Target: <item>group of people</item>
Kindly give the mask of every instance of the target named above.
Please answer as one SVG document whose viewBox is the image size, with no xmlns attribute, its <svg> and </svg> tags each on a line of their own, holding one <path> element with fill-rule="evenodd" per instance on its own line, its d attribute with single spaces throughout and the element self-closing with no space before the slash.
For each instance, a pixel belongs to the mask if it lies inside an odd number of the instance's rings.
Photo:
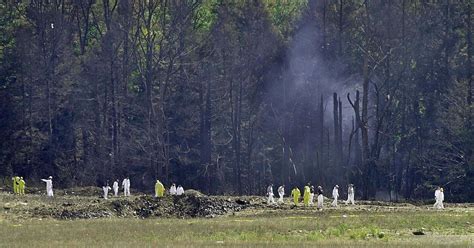
<svg viewBox="0 0 474 248">
<path fill-rule="evenodd" d="M 184 188 L 180 185 L 176 186 L 175 182 L 174 184 L 173 182 L 169 190 L 169 194 L 172 195 L 180 196 L 184 194 Z M 155 197 L 163 197 L 166 190 L 163 184 L 158 179 L 155 184 Z"/>
<path fill-rule="evenodd" d="M 13 186 L 13 190 L 15 194 L 24 195 L 25 193 L 26 182 L 25 181 L 23 178 L 24 177 L 15 176 L 13 178 L 12 176 Z"/>
<path fill-rule="evenodd" d="M 114 181 L 112 188 L 111 188 L 108 184 L 102 187 L 104 195 L 103 194 L 104 199 L 108 199 L 108 194 L 109 190 L 113 189 L 114 191 L 114 196 L 118 198 L 119 186 L 119 181 L 118 179 Z M 160 180 L 156 180 L 155 187 L 155 197 L 163 197 L 165 193 L 165 188 L 163 184 Z M 176 195 L 180 196 L 180 195 L 184 194 L 184 188 L 180 185 L 176 186 L 175 182 L 170 186 L 169 193 L 171 195 Z M 124 196 L 130 196 L 130 180 L 127 176 L 122 182 L 122 184 L 123 192 Z"/>
<path fill-rule="evenodd" d="M 111 188 L 108 183 L 102 187 L 103 193 L 103 198 L 108 200 L 109 191 L 113 189 L 114 194 L 115 198 L 119 196 L 119 181 L 120 180 L 116 179 L 113 184 Z M 25 183 L 22 177 L 13 177 L 14 193 L 19 194 L 24 194 L 24 189 Z M 52 176 L 49 176 L 48 179 L 40 179 L 46 183 L 46 192 L 48 197 L 54 197 L 53 190 Z M 123 195 L 126 197 L 130 196 L 130 189 L 131 183 L 129 177 L 125 177 L 122 182 Z M 180 196 L 180 195 L 184 194 L 184 188 L 180 185 L 176 186 L 173 182 L 169 190 L 169 195 L 176 195 Z M 155 184 L 155 197 L 164 197 L 165 188 L 163 184 L 158 180 L 157 180 Z"/>
<path fill-rule="evenodd" d="M 170 195 L 175 195 L 180 196 L 184 194 L 184 188 L 180 185 L 176 186 L 175 182 L 174 184 L 173 182 L 172 184 L 169 191 Z"/>
<path fill-rule="evenodd" d="M 113 189 L 114 193 L 114 196 L 117 197 L 119 196 L 119 179 L 116 179 L 113 184 L 111 189 L 108 183 L 104 186 L 102 187 L 103 191 L 103 197 L 104 199 L 108 199 L 108 194 L 109 190 Z M 123 179 L 122 183 L 123 193 L 125 197 L 130 196 L 130 185 L 131 185 L 129 177 L 127 177 Z"/>
<path fill-rule="evenodd" d="M 303 202 L 305 207 L 313 205 L 314 197 L 316 193 L 317 196 L 317 208 L 322 210 L 324 199 L 323 190 L 321 186 L 318 186 L 316 192 L 314 186 L 308 185 L 304 186 L 303 197 Z M 435 202 L 433 207 L 439 209 L 444 209 L 444 189 L 438 186 L 435 192 Z M 343 202 L 346 204 L 355 204 L 355 193 L 353 184 L 349 184 L 347 189 L 348 195 L 347 200 Z M 295 186 L 291 192 L 291 196 L 293 197 L 294 206 L 298 205 L 301 196 L 301 192 L 298 187 Z M 333 189 L 332 194 L 333 200 L 331 204 L 332 207 L 338 207 L 339 190 L 339 186 L 335 185 Z M 267 187 L 267 198 L 268 196 L 267 204 L 275 204 L 273 189 L 273 183 Z M 283 200 L 285 193 L 285 185 L 281 185 L 278 189 L 279 198 L 277 202 L 279 204 L 283 204 L 285 200 Z"/>
<path fill-rule="evenodd" d="M 316 188 L 308 183 L 304 188 L 303 193 L 303 202 L 305 207 L 314 205 L 314 196 L 317 195 L 317 208 L 322 210 L 324 201 L 324 192 L 322 186 L 319 186 Z M 348 198 L 345 202 L 346 204 L 350 203 L 354 205 L 355 203 L 354 188 L 354 184 L 348 184 Z M 298 187 L 295 186 L 290 193 L 293 198 L 294 205 L 298 205 L 301 196 L 301 192 Z M 273 189 L 273 183 L 267 187 L 267 198 L 268 196 L 267 204 L 275 204 Z M 335 185 L 333 189 L 332 194 L 334 201 L 330 204 L 334 207 L 337 207 L 339 195 L 339 186 Z M 279 196 L 278 204 L 284 204 L 285 185 L 279 186 L 277 191 Z"/>
<path fill-rule="evenodd" d="M 317 208 L 322 210 L 324 200 L 323 189 L 321 185 L 316 188 L 308 183 L 304 188 L 303 193 L 303 200 L 304 206 L 312 206 L 314 203 L 314 196 L 317 195 Z M 24 195 L 25 191 L 26 183 L 23 177 L 16 176 L 12 177 L 13 185 L 13 190 L 15 194 Z M 444 209 L 444 189 L 438 186 L 435 192 L 435 202 L 433 207 L 439 209 Z M 118 179 L 114 181 L 112 188 L 110 187 L 108 183 L 102 187 L 104 199 L 108 199 L 109 190 L 113 189 L 115 197 L 118 197 L 119 189 L 119 181 Z M 46 183 L 46 193 L 48 197 L 54 197 L 53 188 L 52 176 L 50 176 L 46 179 L 42 179 L 40 180 Z M 355 193 L 353 184 L 348 184 L 348 196 L 345 203 L 355 205 Z M 184 188 L 180 185 L 176 186 L 173 182 L 169 190 L 169 194 L 172 195 L 180 196 L 184 194 Z M 156 180 L 155 187 L 155 197 L 163 197 L 166 190 L 163 184 L 158 180 Z M 267 204 L 276 204 L 273 191 L 273 183 L 267 187 Z M 122 180 L 122 185 L 124 196 L 130 196 L 130 181 L 129 176 Z M 332 207 L 338 207 L 339 190 L 339 186 L 335 185 L 332 191 L 333 200 L 331 204 Z M 296 185 L 291 192 L 294 204 L 298 205 L 302 193 Z M 282 204 L 284 203 L 285 185 L 279 186 L 277 191 L 279 196 L 277 203 Z"/>
</svg>

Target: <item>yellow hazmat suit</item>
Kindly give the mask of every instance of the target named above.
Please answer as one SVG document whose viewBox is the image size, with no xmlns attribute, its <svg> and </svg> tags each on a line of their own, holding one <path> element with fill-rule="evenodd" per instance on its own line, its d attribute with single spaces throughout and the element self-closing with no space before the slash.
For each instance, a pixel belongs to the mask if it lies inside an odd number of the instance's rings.
<svg viewBox="0 0 474 248">
<path fill-rule="evenodd" d="M 165 189 L 163 184 L 158 180 L 157 179 L 155 186 L 155 196 L 158 197 L 163 197 L 164 195 L 164 193 Z"/>
<path fill-rule="evenodd" d="M 20 194 L 20 177 L 16 176 L 15 175 L 16 189 L 16 194 Z"/>
<path fill-rule="evenodd" d="M 294 200 L 294 204 L 297 205 L 299 200 L 300 194 L 301 196 L 300 190 L 296 187 L 291 191 L 291 195 L 292 195 Z"/>
<path fill-rule="evenodd" d="M 25 187 L 26 183 L 23 178 L 24 177 L 21 177 L 19 183 L 19 194 L 24 195 L 25 193 Z"/>
<path fill-rule="evenodd" d="M 304 204 L 305 206 L 309 206 L 310 194 L 311 194 L 310 189 L 310 187 L 309 186 L 305 186 L 304 189 Z"/>
</svg>

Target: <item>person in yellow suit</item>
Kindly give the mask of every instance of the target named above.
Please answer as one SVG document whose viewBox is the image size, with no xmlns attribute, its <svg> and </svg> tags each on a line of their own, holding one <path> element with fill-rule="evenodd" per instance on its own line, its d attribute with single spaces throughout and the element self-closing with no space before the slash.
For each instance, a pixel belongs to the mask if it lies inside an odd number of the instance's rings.
<svg viewBox="0 0 474 248">
<path fill-rule="evenodd" d="M 25 189 L 26 183 L 24 179 L 22 178 L 24 177 L 20 177 L 19 186 L 19 193 L 20 195 L 24 195 L 25 193 Z"/>
<path fill-rule="evenodd" d="M 296 187 L 291 191 L 291 195 L 293 196 L 295 206 L 296 205 L 298 205 L 299 199 L 301 195 L 301 194 L 300 190 Z"/>
<path fill-rule="evenodd" d="M 16 183 L 16 194 L 20 194 L 20 177 L 16 176 L 15 175 Z"/>
<path fill-rule="evenodd" d="M 303 194 L 304 202 L 304 206 L 307 207 L 309 206 L 310 199 L 310 195 L 311 193 L 309 185 L 306 185 L 304 188 L 304 196 Z"/>
<path fill-rule="evenodd" d="M 155 197 L 163 197 L 164 195 L 165 188 L 163 184 L 158 180 L 157 180 L 155 184 Z"/>
</svg>

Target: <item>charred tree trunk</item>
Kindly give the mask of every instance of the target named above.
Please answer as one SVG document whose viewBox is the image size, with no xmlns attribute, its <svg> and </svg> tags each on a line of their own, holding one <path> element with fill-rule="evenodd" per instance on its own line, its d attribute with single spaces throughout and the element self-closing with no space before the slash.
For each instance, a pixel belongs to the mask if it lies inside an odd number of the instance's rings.
<svg viewBox="0 0 474 248">
<path fill-rule="evenodd" d="M 340 160 L 339 147 L 339 130 L 340 132 L 339 125 L 339 107 L 337 93 L 333 93 L 333 108 L 334 128 L 334 157 L 335 165 L 339 165 Z"/>
<path fill-rule="evenodd" d="M 333 102 L 334 106 L 333 110 L 334 122 L 334 153 L 335 164 L 336 166 L 340 166 L 342 161 L 344 161 L 343 157 L 342 130 L 342 103 L 335 92 L 333 95 Z"/>
<path fill-rule="evenodd" d="M 360 93 L 357 89 L 356 94 L 356 99 L 354 104 L 355 120 L 356 124 L 355 129 L 355 151 L 356 165 L 360 166 L 362 159 L 362 151 L 360 143 L 360 132 L 361 122 L 360 103 Z"/>
<path fill-rule="evenodd" d="M 339 97 L 339 99 L 338 118 L 339 123 L 338 130 L 339 128 L 338 135 L 338 151 L 340 158 L 340 162 L 344 161 L 343 140 L 342 137 L 343 137 L 342 120 L 342 102 Z"/>
<path fill-rule="evenodd" d="M 211 135 L 211 89 L 210 91 L 211 84 L 209 79 L 205 88 L 201 86 L 200 92 L 201 106 L 201 119 L 200 138 L 201 142 L 200 147 L 200 153 L 201 167 L 205 168 L 207 181 L 206 182 L 208 191 L 211 187 L 212 177 L 213 171 L 211 171 L 211 156 L 212 152 Z M 208 192 L 209 193 L 217 193 L 215 192 Z"/>
<path fill-rule="evenodd" d="M 362 138 L 362 142 L 363 174 L 364 199 L 368 199 L 369 189 L 369 180 L 370 182 L 369 173 L 369 148 L 368 125 L 368 108 L 369 86 L 368 63 L 368 53 L 364 57 L 363 80 L 363 90 L 362 107 L 361 126 Z"/>
</svg>

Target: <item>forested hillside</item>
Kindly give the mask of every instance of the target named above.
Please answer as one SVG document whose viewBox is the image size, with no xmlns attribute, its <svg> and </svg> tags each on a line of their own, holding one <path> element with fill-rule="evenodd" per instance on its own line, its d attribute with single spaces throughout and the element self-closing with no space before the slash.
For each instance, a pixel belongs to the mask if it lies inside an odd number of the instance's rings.
<svg viewBox="0 0 474 248">
<path fill-rule="evenodd" d="M 57 187 L 93 185 L 101 186 L 107 181 L 130 176 L 133 188 L 151 190 L 157 177 L 168 185 L 173 182 L 211 194 L 262 194 L 268 184 L 302 185 L 311 182 L 328 190 L 335 185 L 355 184 L 357 195 L 368 199 L 388 193 L 390 200 L 432 198 L 434 186 L 444 186 L 447 201 L 474 201 L 474 127 L 472 41 L 472 1 L 429 0 L 225 0 L 35 0 L 27 1 L 1 0 L 0 5 L 0 177 L 23 176 L 32 184 L 40 178 L 52 175 Z"/>
</svg>

